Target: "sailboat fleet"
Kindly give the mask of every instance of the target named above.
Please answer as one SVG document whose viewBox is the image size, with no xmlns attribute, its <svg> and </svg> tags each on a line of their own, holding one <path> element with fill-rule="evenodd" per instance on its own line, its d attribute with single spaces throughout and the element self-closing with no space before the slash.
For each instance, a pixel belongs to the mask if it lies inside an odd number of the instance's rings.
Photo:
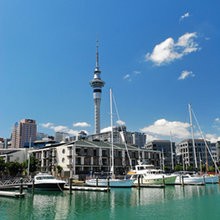
<svg viewBox="0 0 220 220">
<path fill-rule="evenodd" d="M 164 170 L 156 168 L 151 164 L 145 164 L 139 160 L 138 164 L 126 174 L 124 178 L 115 178 L 114 155 L 114 150 L 113 129 L 112 98 L 112 91 L 110 88 L 110 110 L 111 132 L 111 162 L 110 175 L 106 178 L 93 178 L 85 180 L 85 184 L 89 186 L 106 187 L 125 188 L 129 188 L 133 186 L 147 186 L 151 187 L 154 186 L 177 185 L 195 185 L 214 184 L 219 183 L 219 175 L 207 175 L 209 174 L 200 175 L 197 173 L 191 174 L 187 172 L 176 173 L 168 174 L 164 172 Z M 35 188 L 46 188 L 56 189 L 58 188 L 62 190 L 66 182 L 57 180 L 51 175 L 45 174 L 40 174 L 35 177 Z M 189 105 L 190 121 L 191 130 L 192 138 L 192 144 L 194 156 L 194 160 L 196 171 L 198 167 L 196 154 L 196 150 L 194 138 L 194 133 L 193 129 L 192 116 L 193 112 L 192 111 L 191 105 Z M 216 170 L 219 172 L 218 168 L 212 156 L 209 148 L 198 124 L 201 134 L 205 143 L 205 147 L 210 154 L 215 166 Z M 173 156 L 172 142 L 171 140 L 171 155 Z M 172 167 L 173 169 L 173 158 L 171 158 Z"/>
<path fill-rule="evenodd" d="M 197 174 L 192 174 L 185 172 L 180 173 L 166 174 L 163 170 L 155 168 L 152 164 L 145 164 L 140 161 L 135 167 L 136 168 L 129 171 L 124 179 L 119 179 L 115 178 L 114 169 L 114 155 L 113 132 L 113 127 L 112 104 L 112 91 L 110 88 L 110 101 L 111 123 L 111 147 L 112 145 L 111 154 L 111 159 L 112 163 L 110 173 L 111 174 L 108 178 L 102 179 L 87 179 L 85 184 L 92 186 L 98 186 L 107 187 L 105 186 L 114 187 L 121 187 L 144 186 L 177 185 L 182 184 L 187 185 L 195 185 L 212 184 L 219 183 L 219 175 L 210 175 L 206 174 L 202 175 Z M 191 130 L 192 138 L 193 150 L 195 162 L 195 167 L 197 170 L 197 163 L 195 143 L 194 138 L 194 134 L 192 120 L 192 110 L 191 105 L 189 105 L 190 121 Z M 211 153 L 208 147 L 207 143 L 205 143 L 207 150 Z M 173 166 L 173 159 L 172 161 L 172 168 Z M 200 131 L 200 132 L 203 137 L 201 130 Z M 217 170 L 218 168 L 215 164 Z M 205 140 L 203 136 L 204 142 Z M 213 160 L 214 163 L 216 162 Z"/>
</svg>

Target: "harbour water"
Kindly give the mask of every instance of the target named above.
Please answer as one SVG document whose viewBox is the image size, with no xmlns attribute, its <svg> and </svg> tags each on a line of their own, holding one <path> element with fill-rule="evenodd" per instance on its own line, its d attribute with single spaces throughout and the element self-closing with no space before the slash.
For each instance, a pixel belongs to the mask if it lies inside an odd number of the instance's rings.
<svg viewBox="0 0 220 220">
<path fill-rule="evenodd" d="M 24 198 L 12 198 L 0 197 L 0 220 L 55 220 L 78 219 L 95 220 L 110 219 L 112 220 L 133 219 L 137 220 L 142 219 L 159 219 L 196 220 L 207 220 L 220 219 L 220 185 L 216 184 L 215 185 L 197 186 L 167 186 L 164 188 L 141 188 L 139 191 L 137 188 L 125 189 L 111 189 L 111 193 L 103 192 L 91 192 L 73 191 L 71 196 L 68 191 L 60 192 L 35 192 L 33 196 L 31 192 L 27 191 Z"/>
</svg>

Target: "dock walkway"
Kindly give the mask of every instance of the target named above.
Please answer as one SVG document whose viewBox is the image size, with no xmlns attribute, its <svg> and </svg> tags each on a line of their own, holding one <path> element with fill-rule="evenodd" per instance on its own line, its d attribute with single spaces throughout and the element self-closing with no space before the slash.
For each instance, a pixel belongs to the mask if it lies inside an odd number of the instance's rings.
<svg viewBox="0 0 220 220">
<path fill-rule="evenodd" d="M 105 187 L 98 187 L 82 186 L 72 186 L 72 190 L 75 191 L 92 191 L 105 192 L 109 192 L 110 190 L 109 188 Z M 65 186 L 64 189 L 66 190 L 70 190 L 70 186 Z"/>
<path fill-rule="evenodd" d="M 0 196 L 8 197 L 12 197 L 17 198 L 24 197 L 25 195 L 25 193 L 21 192 L 23 193 L 18 192 L 14 192 L 4 191 L 0 191 Z"/>
</svg>

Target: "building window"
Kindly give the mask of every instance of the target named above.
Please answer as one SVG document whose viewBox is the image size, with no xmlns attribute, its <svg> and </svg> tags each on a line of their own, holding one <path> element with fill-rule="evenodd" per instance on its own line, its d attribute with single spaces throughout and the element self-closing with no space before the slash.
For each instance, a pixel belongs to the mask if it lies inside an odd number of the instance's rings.
<svg viewBox="0 0 220 220">
<path fill-rule="evenodd" d="M 65 154 L 65 149 L 64 150 L 63 148 L 62 153 Z"/>
</svg>

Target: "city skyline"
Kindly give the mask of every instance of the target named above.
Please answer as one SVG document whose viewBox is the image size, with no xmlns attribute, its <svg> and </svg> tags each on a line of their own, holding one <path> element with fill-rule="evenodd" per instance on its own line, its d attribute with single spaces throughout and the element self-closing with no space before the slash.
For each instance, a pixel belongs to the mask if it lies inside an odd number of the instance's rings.
<svg viewBox="0 0 220 220">
<path fill-rule="evenodd" d="M 220 3 L 216 0 L 211 2 L 189 1 L 168 3 L 161 0 L 155 1 L 144 1 L 134 2 L 130 0 L 125 2 L 121 1 L 70 1 L 62 2 L 55 0 L 46 2 L 42 1 L 32 2 L 28 1 L 16 2 L 0 1 L 0 27 L 1 31 L 0 52 L 0 74 L 1 78 L 0 95 L 2 102 L 0 113 L 0 137 L 10 137 L 14 123 L 24 118 L 34 119 L 38 124 L 38 132 L 53 134 L 58 131 L 76 135 L 79 131 L 84 130 L 89 134 L 94 134 L 94 110 L 93 97 L 90 85 L 96 63 L 96 41 L 99 40 L 99 62 L 102 73 L 101 78 L 106 84 L 102 90 L 101 113 L 100 118 L 101 130 L 110 126 L 109 105 L 109 89 L 112 87 L 120 118 L 114 114 L 114 124 L 127 125 L 127 130 L 146 133 L 149 142 L 154 139 L 169 139 L 171 134 L 173 140 L 180 141 L 186 138 L 191 138 L 188 108 L 188 104 L 191 104 L 206 138 L 211 141 L 220 140 L 220 105 L 218 101 L 218 94 L 220 77 L 218 73 L 218 54 L 220 30 L 220 23 L 218 13 Z"/>
</svg>

